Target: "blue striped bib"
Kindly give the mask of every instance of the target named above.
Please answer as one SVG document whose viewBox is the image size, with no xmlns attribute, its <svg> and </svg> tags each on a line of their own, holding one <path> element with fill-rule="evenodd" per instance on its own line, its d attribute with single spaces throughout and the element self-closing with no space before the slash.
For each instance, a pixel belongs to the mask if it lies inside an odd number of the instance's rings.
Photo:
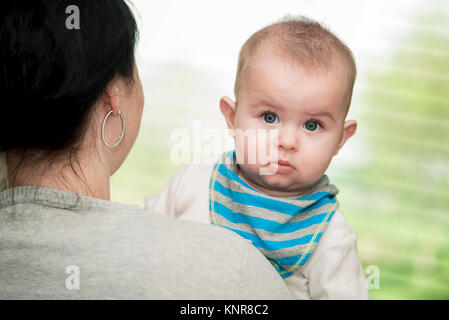
<svg viewBox="0 0 449 320">
<path fill-rule="evenodd" d="M 273 197 L 265 194 L 251 187 L 237 175 L 237 167 L 235 159 L 235 152 L 233 151 L 224 154 L 214 167 L 209 188 L 209 209 L 212 223 L 226 228 L 251 241 L 254 246 L 259 249 L 272 264 L 283 278 L 291 276 L 305 265 L 316 248 L 332 217 L 338 207 L 338 203 L 335 197 L 338 192 L 337 188 L 329 183 L 327 176 L 325 175 L 307 191 L 295 197 Z"/>
</svg>

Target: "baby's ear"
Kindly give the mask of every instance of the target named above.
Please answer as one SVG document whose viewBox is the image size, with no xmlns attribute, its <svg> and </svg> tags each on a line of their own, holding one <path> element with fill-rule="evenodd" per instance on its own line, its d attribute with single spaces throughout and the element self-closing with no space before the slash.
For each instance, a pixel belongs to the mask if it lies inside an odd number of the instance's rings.
<svg viewBox="0 0 449 320">
<path fill-rule="evenodd" d="M 228 129 L 233 130 L 234 128 L 235 105 L 235 102 L 231 99 L 230 98 L 225 96 L 220 99 L 220 109 L 227 123 Z"/>
<path fill-rule="evenodd" d="M 357 122 L 354 120 L 346 120 L 344 124 L 343 130 L 339 144 L 338 143 L 337 148 L 335 154 L 336 155 L 340 149 L 350 137 L 354 135 L 356 131 L 357 127 Z"/>
</svg>

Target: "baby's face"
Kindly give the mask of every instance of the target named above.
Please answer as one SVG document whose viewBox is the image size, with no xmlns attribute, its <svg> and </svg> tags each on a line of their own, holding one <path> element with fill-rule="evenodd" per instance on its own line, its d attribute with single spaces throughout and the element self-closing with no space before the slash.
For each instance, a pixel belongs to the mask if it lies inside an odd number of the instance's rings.
<svg viewBox="0 0 449 320">
<path fill-rule="evenodd" d="M 268 56 L 255 59 L 245 70 L 240 81 L 236 108 L 233 121 L 234 129 L 253 129 L 277 130 L 277 139 L 272 139 L 267 143 L 278 150 L 278 159 L 264 160 L 249 165 L 248 156 L 257 150 L 254 144 L 244 143 L 242 139 L 236 139 L 236 150 L 237 158 L 244 159 L 243 163 L 239 163 L 241 175 L 258 189 L 274 196 L 293 195 L 306 189 L 318 181 L 326 171 L 332 158 L 343 144 L 355 131 L 356 123 L 352 121 L 353 128 L 347 132 L 351 123 L 345 121 L 346 112 L 350 97 L 346 77 L 343 70 L 337 65 L 329 70 L 320 72 L 306 72 L 302 67 L 289 65 L 278 58 Z M 273 174 L 261 174 L 261 169 L 275 168 Z"/>
</svg>

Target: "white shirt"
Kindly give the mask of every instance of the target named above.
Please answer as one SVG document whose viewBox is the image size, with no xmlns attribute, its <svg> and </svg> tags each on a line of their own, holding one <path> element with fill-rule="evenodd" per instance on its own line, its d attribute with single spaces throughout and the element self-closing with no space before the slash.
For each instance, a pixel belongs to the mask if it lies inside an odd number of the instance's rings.
<svg viewBox="0 0 449 320">
<path fill-rule="evenodd" d="M 299 271 L 284 280 L 291 293 L 298 299 L 369 299 L 366 281 L 357 251 L 357 239 L 356 235 L 340 212 L 336 211 L 321 239 L 316 249 L 305 266 Z M 146 197 L 146 204 L 147 208 L 159 213 L 181 219 L 210 224 L 209 201 L 209 186 L 213 165 L 204 165 L 192 164 L 184 167 L 171 178 L 160 194 L 155 197 Z"/>
</svg>

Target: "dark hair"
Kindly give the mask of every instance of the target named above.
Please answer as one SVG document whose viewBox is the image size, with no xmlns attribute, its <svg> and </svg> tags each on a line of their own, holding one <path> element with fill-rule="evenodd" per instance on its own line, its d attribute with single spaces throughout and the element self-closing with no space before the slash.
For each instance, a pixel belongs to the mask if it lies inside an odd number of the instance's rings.
<svg viewBox="0 0 449 320">
<path fill-rule="evenodd" d="M 82 138 L 92 107 L 104 91 L 108 83 L 117 76 L 133 80 L 134 62 L 134 52 L 138 34 L 135 18 L 124 0 L 5 0 L 0 5 L 0 96 L 2 100 L 0 107 L 0 151 L 37 149 L 51 153 L 71 150 Z M 65 21 L 72 15 L 66 12 L 66 8 L 72 4 L 79 8 L 79 29 L 68 29 Z"/>
</svg>

